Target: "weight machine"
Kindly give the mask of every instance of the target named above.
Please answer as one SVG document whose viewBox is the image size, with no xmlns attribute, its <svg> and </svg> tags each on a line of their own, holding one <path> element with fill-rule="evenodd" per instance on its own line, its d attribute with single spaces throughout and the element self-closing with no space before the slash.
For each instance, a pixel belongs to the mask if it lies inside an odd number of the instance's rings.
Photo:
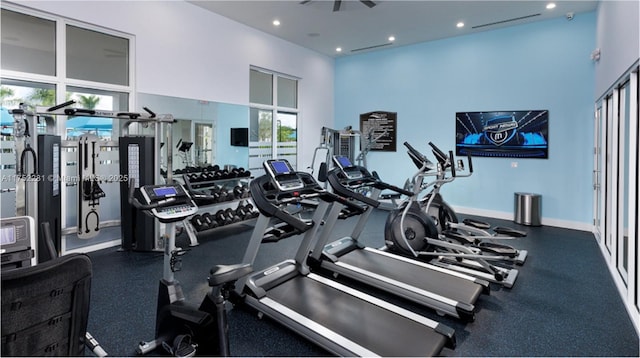
<svg viewBox="0 0 640 358">
<path fill-rule="evenodd" d="M 323 127 L 321 133 L 321 141 L 319 146 L 315 148 L 312 159 L 312 163 L 310 167 L 312 175 L 320 181 L 324 182 L 323 178 L 325 177 L 328 170 L 327 165 L 329 165 L 334 155 L 344 156 L 353 161 L 356 159 L 356 148 L 360 147 L 361 134 L 360 131 L 354 130 L 350 126 L 340 130 Z M 320 156 L 324 153 L 323 157 Z"/>
<path fill-rule="evenodd" d="M 10 111 L 14 119 L 13 130 L 15 161 L 15 175 L 3 175 L 3 181 L 14 181 L 15 187 L 1 190 L 4 193 L 15 192 L 16 216 L 28 216 L 34 219 L 34 230 L 37 238 L 28 251 L 32 257 L 29 266 L 44 260 L 46 249 L 46 244 L 43 240 L 43 234 L 40 223 L 49 222 L 54 230 L 53 240 L 54 244 L 54 250 L 59 253 L 61 249 L 60 227 L 61 223 L 60 212 L 61 205 L 60 192 L 60 154 L 61 140 L 59 136 L 54 135 L 55 125 L 53 118 L 43 111 L 30 111 L 25 104 L 20 104 L 19 108 Z M 44 133 L 38 134 L 38 127 L 44 127 Z"/>
<path fill-rule="evenodd" d="M 100 184 L 118 182 L 121 193 L 128 193 L 128 178 L 134 178 L 136 186 L 158 184 L 163 180 L 155 163 L 161 163 L 161 153 L 162 143 L 154 138 L 163 138 L 162 133 L 167 133 L 167 137 L 170 141 L 171 125 L 174 121 L 172 115 L 158 115 L 144 107 L 145 113 L 74 108 L 75 101 L 69 101 L 49 108 L 37 107 L 36 112 L 54 116 L 58 115 L 109 118 L 121 120 L 121 136 L 118 143 L 107 141 L 99 141 L 96 135 L 82 135 L 77 145 L 77 160 L 78 172 L 76 178 L 61 178 L 59 169 L 53 178 L 64 179 L 66 185 L 78 185 L 78 222 L 74 232 L 82 239 L 88 239 L 97 236 L 101 228 L 121 225 L 122 248 L 129 250 L 151 251 L 163 248 L 162 239 L 155 240 L 159 235 L 153 219 L 142 215 L 137 215 L 125 196 L 121 195 L 120 206 L 120 220 L 100 221 L 99 200 L 105 196 Z M 119 148 L 119 174 L 99 175 L 97 171 L 100 153 L 103 147 Z M 133 136 L 130 127 L 134 124 L 144 127 L 154 126 L 154 136 Z M 171 147 L 167 146 L 167 166 L 171 169 Z M 76 147 L 75 143 L 68 142 L 63 144 L 68 147 Z M 62 233 L 74 233 L 66 229 L 62 229 Z M 172 179 L 169 169 L 168 180 Z M 54 232 L 61 232 L 59 227 Z"/>
</svg>

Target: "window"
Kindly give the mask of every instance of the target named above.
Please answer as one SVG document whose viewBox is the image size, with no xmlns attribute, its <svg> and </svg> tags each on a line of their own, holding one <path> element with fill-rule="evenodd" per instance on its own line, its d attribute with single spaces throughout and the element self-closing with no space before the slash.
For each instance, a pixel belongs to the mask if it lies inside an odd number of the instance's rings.
<svg viewBox="0 0 640 358">
<path fill-rule="evenodd" d="M 112 111 L 126 111 L 128 107 L 129 97 L 129 93 L 123 92 L 108 91 L 71 86 L 67 86 L 66 99 L 76 101 L 75 107 L 79 108 Z M 117 127 L 119 129 L 119 124 L 116 119 L 106 118 L 75 117 L 70 119 L 66 123 L 66 137 L 70 140 L 76 139 L 82 135 L 87 134 L 96 134 L 100 139 L 109 140 L 114 139 L 118 137 Z M 114 134 L 114 127 L 116 130 Z"/>
<path fill-rule="evenodd" d="M 297 165 L 297 132 L 299 112 L 298 105 L 298 79 L 262 69 L 252 68 L 250 72 L 250 133 L 249 166 L 250 170 L 258 175 L 262 174 L 262 163 L 266 160 L 272 158 L 287 159 L 295 169 Z"/>
<path fill-rule="evenodd" d="M 596 103 L 596 119 L 594 132 L 599 135 L 595 142 L 596 177 L 594 183 L 594 207 L 598 210 L 595 214 L 596 233 L 604 233 L 604 239 L 599 242 L 600 246 L 619 289 L 628 306 L 637 308 L 631 314 L 637 322 L 640 305 L 639 298 L 640 294 L 638 253 L 639 201 L 640 148 L 638 135 L 640 131 L 638 128 L 640 99 L 638 93 L 638 64 L 636 63 L 631 70 L 622 76 Z M 600 186 L 600 169 L 604 183 Z"/>
<path fill-rule="evenodd" d="M 2 9 L 1 18 L 1 31 L 2 35 L 1 54 L 2 69 L 44 75 L 54 76 L 56 72 L 56 22 L 50 20 L 28 15 L 18 12 Z"/>
<path fill-rule="evenodd" d="M 16 108 L 21 102 L 31 106 L 50 106 L 73 99 L 77 102 L 76 107 L 122 111 L 128 111 L 132 103 L 134 86 L 133 67 L 131 60 L 135 37 L 26 8 L 17 5 L 1 2 L 1 68 L 0 99 L 4 108 Z M 63 140 L 72 140 L 83 134 L 96 134 L 105 141 L 100 147 L 98 174 L 104 177 L 119 173 L 117 149 L 108 139 L 117 139 L 119 125 L 116 120 L 108 120 L 97 124 L 58 117 L 56 121 L 55 134 L 60 135 Z M 62 252 L 91 245 L 112 246 L 120 244 L 118 227 L 101 229 L 98 236 L 90 240 L 77 239 L 75 234 L 63 235 Z M 61 188 L 63 232 L 73 232 L 79 220 L 77 210 L 78 186 L 66 185 Z M 60 159 L 62 163 L 61 175 L 65 177 L 77 177 L 77 153 L 73 145 L 66 147 L 64 141 Z M 116 220 L 120 218 L 119 202 L 115 200 L 101 200 L 100 205 L 100 221 Z M 15 216 L 16 207 L 7 203 L 15 203 L 15 192 L 2 191 L 2 217 Z M 119 197 L 119 183 L 102 183 L 101 187 L 108 197 Z M 2 109 L 2 132 L 8 134 L 13 130 L 5 122 L 12 124 L 7 111 Z M 3 156 L 2 175 L 15 175 L 15 166 L 4 166 L 4 158 L 13 158 L 14 165 L 16 155 Z M 12 136 L 3 136 L 2 149 L 15 147 Z M 2 189 L 8 189 L 7 184 L 3 184 Z"/>
<path fill-rule="evenodd" d="M 129 43 L 128 39 L 74 26 L 66 25 L 66 65 L 67 77 L 75 79 L 120 85 L 129 85 Z"/>
</svg>

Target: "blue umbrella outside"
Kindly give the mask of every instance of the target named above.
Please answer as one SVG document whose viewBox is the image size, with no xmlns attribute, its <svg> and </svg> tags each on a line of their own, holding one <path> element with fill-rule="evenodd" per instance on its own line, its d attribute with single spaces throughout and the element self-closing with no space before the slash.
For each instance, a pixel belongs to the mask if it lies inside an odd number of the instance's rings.
<svg viewBox="0 0 640 358">
<path fill-rule="evenodd" d="M 10 114 L 8 109 L 0 106 L 0 125 L 3 126 L 13 126 L 14 122 L 14 117 Z"/>
<path fill-rule="evenodd" d="M 83 135 L 92 134 L 97 135 L 101 137 L 110 137 L 112 134 L 112 132 L 108 130 L 97 130 L 99 131 L 93 130 L 88 129 L 86 130 L 79 130 L 69 131 L 67 134 L 68 137 L 79 137 Z"/>
<path fill-rule="evenodd" d="M 106 130 L 111 130 L 113 121 L 111 118 L 97 117 L 91 117 L 79 116 L 68 120 L 66 124 L 67 129 L 83 129 Z"/>
</svg>

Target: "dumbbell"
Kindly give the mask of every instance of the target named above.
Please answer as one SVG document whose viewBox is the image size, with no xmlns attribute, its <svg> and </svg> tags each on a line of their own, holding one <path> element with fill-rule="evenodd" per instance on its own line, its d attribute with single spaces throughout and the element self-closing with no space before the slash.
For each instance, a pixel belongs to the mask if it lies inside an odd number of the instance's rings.
<svg viewBox="0 0 640 358">
<path fill-rule="evenodd" d="M 205 223 L 207 223 L 210 229 L 211 229 L 215 228 L 219 226 L 219 224 L 211 214 L 212 213 L 206 213 L 202 215 L 202 217 Z"/>
<path fill-rule="evenodd" d="M 195 230 L 199 232 L 202 231 L 206 230 L 210 227 L 209 226 L 205 221 L 201 215 L 197 214 L 198 215 L 194 215 L 191 219 L 191 222 Z"/>
<path fill-rule="evenodd" d="M 218 210 L 215 214 L 215 218 L 219 225 L 220 226 L 227 225 L 232 223 L 232 221 L 231 219 L 227 217 L 226 212 L 223 210 Z"/>
<path fill-rule="evenodd" d="M 214 172 L 208 171 L 206 172 L 204 172 L 205 178 L 206 176 L 206 181 L 211 181 L 215 180 L 215 176 Z"/>
<path fill-rule="evenodd" d="M 246 217 L 246 219 L 253 218 L 255 218 L 259 216 L 259 211 L 255 210 L 254 211 L 254 207 L 251 203 L 247 203 L 244 207 L 246 209 L 243 209 L 247 212 Z"/>
<path fill-rule="evenodd" d="M 232 194 L 229 194 L 228 190 L 224 188 L 221 187 L 219 190 L 219 202 L 229 201 L 234 199 Z"/>
<path fill-rule="evenodd" d="M 220 191 L 219 187 L 215 186 L 210 189 L 209 190 L 209 195 L 213 197 L 213 201 L 217 203 L 218 202 L 220 202 Z"/>
<path fill-rule="evenodd" d="M 242 219 L 243 220 L 245 220 L 246 213 L 245 210 L 244 205 L 240 204 L 235 210 L 236 215 Z"/>
<path fill-rule="evenodd" d="M 242 217 L 237 215 L 235 210 L 231 208 L 227 208 L 225 211 L 226 214 L 229 219 L 230 219 L 232 223 L 236 223 L 242 221 Z"/>
<path fill-rule="evenodd" d="M 199 181 L 199 175 L 194 173 L 189 173 L 184 176 L 192 183 L 197 182 Z"/>
<path fill-rule="evenodd" d="M 218 170 L 214 172 L 215 178 L 215 180 L 219 180 L 226 179 L 222 176 L 224 175 L 222 171 Z"/>
<path fill-rule="evenodd" d="M 242 213 L 241 217 L 242 217 L 243 220 L 247 220 L 253 218 L 254 216 L 254 212 L 252 209 L 252 205 L 250 204 L 248 204 L 244 206 L 239 206 L 237 210 L 241 211 Z"/>
<path fill-rule="evenodd" d="M 233 192 L 235 198 L 238 199 L 246 198 L 248 196 L 249 192 L 249 188 L 245 186 L 239 185 L 238 185 L 234 187 Z"/>
</svg>

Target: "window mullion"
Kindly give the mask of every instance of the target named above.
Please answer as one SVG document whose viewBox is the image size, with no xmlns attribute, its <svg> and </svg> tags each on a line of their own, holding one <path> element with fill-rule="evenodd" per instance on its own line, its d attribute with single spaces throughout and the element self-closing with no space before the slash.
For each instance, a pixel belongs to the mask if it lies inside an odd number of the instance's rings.
<svg viewBox="0 0 640 358">
<path fill-rule="evenodd" d="M 273 105 L 271 109 L 272 111 L 272 116 L 273 120 L 272 121 L 272 158 L 277 158 L 277 154 L 278 152 L 277 148 L 279 144 L 277 135 L 278 133 L 278 124 L 279 122 L 277 108 L 278 98 L 277 93 L 277 75 L 274 74 L 272 78 L 272 96 L 273 94 L 272 103 Z"/>
</svg>

